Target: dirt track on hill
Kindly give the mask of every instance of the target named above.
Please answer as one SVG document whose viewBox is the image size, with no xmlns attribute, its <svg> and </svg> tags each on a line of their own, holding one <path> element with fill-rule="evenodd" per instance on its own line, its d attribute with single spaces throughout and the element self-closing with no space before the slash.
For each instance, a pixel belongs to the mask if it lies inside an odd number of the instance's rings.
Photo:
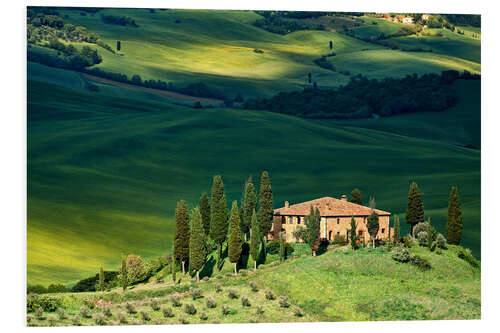
<svg viewBox="0 0 500 333">
<path fill-rule="evenodd" d="M 192 102 L 197 102 L 209 104 L 223 104 L 223 100 L 192 96 L 170 91 L 161 90 L 143 87 L 125 83 L 111 80 L 87 74 L 83 74 L 86 78 L 100 83 L 119 87 L 133 90 L 142 91 L 164 96 L 173 98 L 174 99 Z"/>
</svg>

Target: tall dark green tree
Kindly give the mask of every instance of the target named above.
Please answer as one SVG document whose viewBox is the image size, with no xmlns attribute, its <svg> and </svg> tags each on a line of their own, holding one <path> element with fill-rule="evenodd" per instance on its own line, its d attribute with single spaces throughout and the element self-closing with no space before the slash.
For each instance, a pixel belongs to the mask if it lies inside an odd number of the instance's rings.
<svg viewBox="0 0 500 333">
<path fill-rule="evenodd" d="M 205 246 L 205 233 L 204 233 L 202 217 L 200 211 L 201 210 L 197 207 L 193 210 L 191 219 L 192 223 L 191 227 L 189 247 L 189 260 L 190 268 L 196 272 L 197 283 L 199 281 L 199 273 L 205 262 L 206 257 Z"/>
<path fill-rule="evenodd" d="M 103 267 L 100 267 L 99 276 L 99 281 L 98 285 L 99 287 L 99 291 L 104 291 L 104 272 Z"/>
<path fill-rule="evenodd" d="M 174 251 L 176 259 L 182 263 L 182 271 L 184 275 L 186 272 L 185 265 L 189 258 L 189 243 L 190 235 L 189 216 L 186 201 L 182 200 L 177 202 L 177 206 L 175 210 L 175 226 L 174 247 Z"/>
<path fill-rule="evenodd" d="M 320 214 L 318 208 L 314 209 L 311 205 L 309 214 L 306 218 L 307 242 L 312 251 L 312 255 L 316 257 L 316 252 L 319 246 L 320 230 Z"/>
<path fill-rule="evenodd" d="M 459 198 L 458 189 L 454 186 L 453 186 L 450 194 L 448 210 L 446 228 L 446 234 L 448 243 L 456 245 L 460 244 L 463 228 L 461 206 Z"/>
<path fill-rule="evenodd" d="M 369 233 L 372 240 L 373 248 L 375 248 L 375 239 L 378 233 L 379 229 L 379 218 L 375 211 L 373 209 L 370 215 L 367 220 L 367 228 Z"/>
<path fill-rule="evenodd" d="M 334 49 L 333 48 L 333 41 L 330 40 L 329 45 L 330 50 Z"/>
<path fill-rule="evenodd" d="M 122 255 L 121 272 L 121 276 L 122 288 L 124 292 L 126 291 L 128 284 L 128 275 L 126 261 L 126 256 Z"/>
<path fill-rule="evenodd" d="M 245 187 L 245 192 L 243 204 L 243 216 L 241 228 L 242 233 L 246 242 L 247 238 L 247 235 L 250 229 L 251 221 L 253 212 L 257 209 L 257 195 L 255 191 L 255 187 L 250 176 Z"/>
<path fill-rule="evenodd" d="M 351 217 L 350 228 L 349 232 L 351 248 L 354 250 L 356 250 L 358 246 L 356 240 L 357 242 L 357 237 L 356 232 L 357 224 L 355 220 L 354 216 Z"/>
<path fill-rule="evenodd" d="M 176 283 L 176 279 L 177 263 L 177 258 L 176 260 L 175 255 L 173 252 L 172 256 L 171 269 L 172 277 L 174 284 Z"/>
<path fill-rule="evenodd" d="M 203 230 L 204 230 L 205 235 L 209 235 L 210 229 L 210 204 L 208 196 L 206 192 L 203 192 L 200 198 L 199 203 L 199 208 L 202 219 Z"/>
<path fill-rule="evenodd" d="M 261 176 L 260 191 L 260 201 L 259 214 L 258 218 L 259 218 L 260 229 L 262 237 L 268 234 L 271 228 L 273 221 L 273 195 L 269 175 L 267 171 L 264 171 Z"/>
<path fill-rule="evenodd" d="M 234 274 L 237 275 L 237 264 L 240 258 L 242 250 L 241 237 L 240 222 L 239 211 L 237 201 L 233 201 L 230 215 L 229 226 L 228 254 L 230 262 L 234 264 Z"/>
<path fill-rule="evenodd" d="M 400 222 L 399 217 L 400 216 L 396 215 L 394 217 L 394 242 L 397 246 L 399 244 L 400 234 Z"/>
<path fill-rule="evenodd" d="M 362 193 L 359 189 L 355 188 L 351 193 L 351 198 L 350 202 L 361 205 L 363 204 L 362 197 Z"/>
<path fill-rule="evenodd" d="M 121 41 L 118 40 L 117 43 L 117 47 L 116 45 L 117 51 L 119 51 L 121 50 Z"/>
<path fill-rule="evenodd" d="M 424 222 L 424 206 L 421 198 L 421 194 L 417 184 L 414 182 L 412 182 L 409 189 L 407 205 L 406 214 L 406 223 L 411 226 L 411 233 L 413 236 L 413 229 L 415 225 L 419 223 Z"/>
<path fill-rule="evenodd" d="M 252 213 L 250 231 L 251 229 L 250 244 L 250 254 L 254 262 L 254 270 L 258 269 L 257 268 L 257 262 L 259 255 L 259 246 L 261 242 L 260 232 L 259 230 L 259 226 L 256 213 L 255 210 Z"/>
<path fill-rule="evenodd" d="M 213 183 L 211 191 L 211 203 L 210 236 L 217 245 L 218 247 L 218 254 L 217 265 L 220 271 L 222 268 L 222 245 L 226 239 L 228 230 L 228 213 L 226 197 L 224 191 L 224 185 L 220 174 L 213 177 Z"/>
</svg>

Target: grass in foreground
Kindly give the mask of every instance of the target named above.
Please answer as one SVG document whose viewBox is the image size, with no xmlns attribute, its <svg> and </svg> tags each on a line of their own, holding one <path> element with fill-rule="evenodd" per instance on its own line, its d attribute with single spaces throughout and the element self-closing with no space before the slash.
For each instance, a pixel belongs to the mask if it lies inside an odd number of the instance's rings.
<svg viewBox="0 0 500 333">
<path fill-rule="evenodd" d="M 79 325 L 94 325 L 98 323 L 110 325 L 139 324 L 226 323 L 321 321 L 480 319 L 481 310 L 480 270 L 457 257 L 459 247 L 451 246 L 440 255 L 418 246 L 413 246 L 409 251 L 429 260 L 432 268 L 426 272 L 408 263 L 395 262 L 384 246 L 373 251 L 362 249 L 355 251 L 345 248 L 332 249 L 318 257 L 304 255 L 284 262 L 261 266 L 257 272 L 249 270 L 235 278 L 230 274 L 217 274 L 208 280 L 199 283 L 185 282 L 178 285 L 154 284 L 146 285 L 137 290 L 74 294 L 61 294 L 53 296 L 61 300 L 61 307 L 69 318 L 59 320 L 52 314 L 44 313 L 45 319 L 36 319 L 34 314 L 29 314 L 29 325 L 36 326 L 74 325 L 73 316 L 79 316 Z M 88 319 L 82 316 L 81 306 L 90 306 Z M 200 288 L 201 297 L 194 299 L 195 288 Z M 192 310 L 190 304 L 196 309 L 196 314 L 189 314 Z M 244 303 L 243 298 L 249 301 Z"/>
</svg>

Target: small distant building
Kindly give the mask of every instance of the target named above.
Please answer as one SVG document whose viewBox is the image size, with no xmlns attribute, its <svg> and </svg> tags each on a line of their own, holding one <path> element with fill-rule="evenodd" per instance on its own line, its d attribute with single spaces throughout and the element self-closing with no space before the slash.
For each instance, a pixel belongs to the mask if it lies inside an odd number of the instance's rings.
<svg viewBox="0 0 500 333">
<path fill-rule="evenodd" d="M 351 218 L 354 217 L 357 224 L 356 233 L 362 243 L 370 241 L 370 237 L 367 227 L 367 218 L 372 212 L 372 208 L 348 202 L 346 194 L 339 199 L 329 197 L 325 197 L 292 205 L 286 200 L 285 206 L 274 210 L 274 216 L 273 225 L 267 237 L 269 239 L 276 239 L 279 232 L 284 232 L 286 242 L 299 242 L 292 234 L 299 228 L 305 227 L 305 219 L 310 214 L 311 205 L 314 209 L 318 208 L 321 217 L 320 224 L 320 238 L 326 239 L 330 241 L 334 240 L 335 235 L 340 235 L 349 241 L 351 225 Z M 393 228 L 390 227 L 390 217 L 391 213 L 385 211 L 374 209 L 375 213 L 379 216 L 379 230 L 376 239 L 388 239 L 393 236 Z"/>
<path fill-rule="evenodd" d="M 429 19 L 429 15 L 427 14 L 423 14 L 421 18 L 422 18 L 423 21 L 427 21 Z"/>
<path fill-rule="evenodd" d="M 405 17 L 403 18 L 402 19 L 402 23 L 405 24 L 413 24 L 413 18 L 411 17 Z"/>
</svg>

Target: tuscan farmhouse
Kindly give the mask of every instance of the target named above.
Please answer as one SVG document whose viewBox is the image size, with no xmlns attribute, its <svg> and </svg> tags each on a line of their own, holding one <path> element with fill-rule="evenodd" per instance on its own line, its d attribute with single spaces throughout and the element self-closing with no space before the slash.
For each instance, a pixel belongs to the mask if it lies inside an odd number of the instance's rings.
<svg viewBox="0 0 500 333">
<path fill-rule="evenodd" d="M 344 236 L 346 240 L 349 240 L 349 236 L 351 217 L 355 218 L 357 225 L 356 232 L 361 242 L 366 242 L 370 241 L 370 237 L 367 227 L 367 218 L 372 213 L 372 208 L 352 203 L 347 201 L 347 196 L 343 194 L 340 199 L 329 197 L 325 197 L 292 205 L 286 200 L 285 206 L 274 210 L 274 216 L 273 225 L 267 239 L 280 237 L 278 230 L 285 233 L 285 240 L 288 242 L 297 242 L 292 233 L 299 228 L 306 227 L 305 220 L 310 211 L 311 205 L 314 209 L 318 208 L 321 216 L 320 227 L 320 237 L 333 242 L 335 235 Z M 390 227 L 390 217 L 391 213 L 385 211 L 374 209 L 379 217 L 379 231 L 376 239 L 387 239 L 393 235 L 393 228 Z"/>
</svg>

